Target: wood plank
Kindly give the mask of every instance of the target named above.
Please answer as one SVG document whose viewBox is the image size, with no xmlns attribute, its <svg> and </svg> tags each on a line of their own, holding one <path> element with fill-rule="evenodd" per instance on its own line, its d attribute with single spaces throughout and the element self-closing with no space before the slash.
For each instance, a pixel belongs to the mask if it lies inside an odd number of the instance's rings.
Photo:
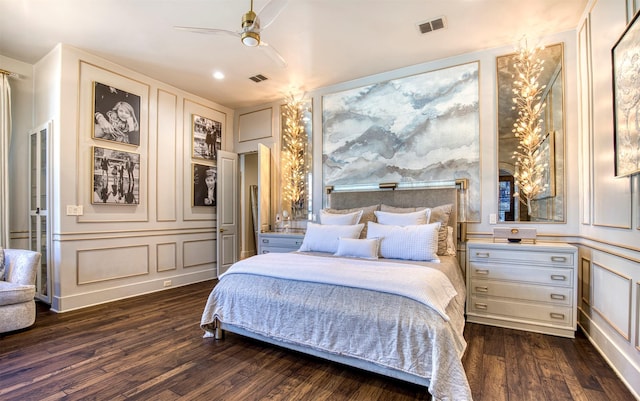
<svg viewBox="0 0 640 401">
<path fill-rule="evenodd" d="M 485 354 L 483 363 L 485 367 L 483 382 L 482 394 L 494 401 L 508 401 L 506 378 L 506 371 L 504 358 L 490 354 Z"/>
</svg>

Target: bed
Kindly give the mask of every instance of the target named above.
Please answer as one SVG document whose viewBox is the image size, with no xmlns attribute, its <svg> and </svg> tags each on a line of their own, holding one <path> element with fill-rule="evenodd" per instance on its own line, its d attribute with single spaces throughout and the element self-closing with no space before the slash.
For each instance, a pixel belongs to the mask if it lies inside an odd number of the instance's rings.
<svg viewBox="0 0 640 401">
<path fill-rule="evenodd" d="M 450 248 L 442 250 L 442 240 L 456 238 L 457 192 L 454 188 L 331 194 L 330 202 L 331 212 L 346 215 L 366 204 L 368 230 L 361 239 L 341 237 L 336 254 L 309 245 L 312 236 L 337 227 L 330 224 L 309 226 L 300 252 L 258 255 L 238 262 L 222 275 L 210 295 L 202 316 L 201 325 L 206 335 L 221 338 L 224 330 L 426 387 L 434 400 L 471 400 L 471 394 L 461 361 L 466 345 L 463 335 L 465 289 L 463 275 L 454 252 Z M 440 248 L 435 260 L 410 260 L 391 258 L 370 258 L 360 252 L 361 245 L 370 244 L 379 234 L 375 230 L 399 229 L 394 225 L 382 226 L 372 219 L 372 207 L 379 213 L 384 206 L 390 214 L 378 213 L 376 219 L 396 218 L 402 211 L 410 219 L 426 206 L 430 212 L 448 210 L 446 222 L 407 226 L 406 230 L 420 229 L 419 237 L 435 224 L 433 245 Z M 335 256 L 357 243 L 359 248 L 342 256 Z M 375 249 L 376 256 L 383 252 L 384 238 Z M 388 246 L 384 251 L 386 256 L 395 256 Z"/>
</svg>

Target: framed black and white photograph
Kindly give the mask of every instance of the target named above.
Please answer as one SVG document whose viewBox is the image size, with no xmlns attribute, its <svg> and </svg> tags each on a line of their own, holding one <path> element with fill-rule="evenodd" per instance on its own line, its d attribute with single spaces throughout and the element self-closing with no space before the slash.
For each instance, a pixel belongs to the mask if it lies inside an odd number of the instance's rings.
<svg viewBox="0 0 640 401">
<path fill-rule="evenodd" d="M 221 150 L 222 128 L 222 123 L 208 118 L 193 114 L 192 117 L 192 157 L 196 159 L 212 160 L 216 160 L 217 150 Z"/>
<path fill-rule="evenodd" d="M 93 138 L 103 140 L 116 142 L 138 146 L 140 145 L 140 96 L 132 94 L 120 89 L 94 81 L 93 84 L 93 117 L 94 121 L 93 128 Z"/>
<path fill-rule="evenodd" d="M 640 68 L 640 24 L 639 19 L 640 11 L 634 17 L 612 49 L 613 81 L 614 137 L 615 159 L 615 177 L 621 177 L 640 173 L 640 97 Z"/>
<path fill-rule="evenodd" d="M 193 164 L 192 172 L 193 184 L 193 206 L 201 206 L 216 207 L 217 174 L 217 168 L 213 166 L 198 164 Z"/>
<path fill-rule="evenodd" d="M 139 196 L 140 180 L 140 154 L 94 146 L 92 154 L 93 156 L 92 168 L 93 172 L 92 177 L 92 204 L 123 205 L 138 205 L 140 202 Z"/>
</svg>

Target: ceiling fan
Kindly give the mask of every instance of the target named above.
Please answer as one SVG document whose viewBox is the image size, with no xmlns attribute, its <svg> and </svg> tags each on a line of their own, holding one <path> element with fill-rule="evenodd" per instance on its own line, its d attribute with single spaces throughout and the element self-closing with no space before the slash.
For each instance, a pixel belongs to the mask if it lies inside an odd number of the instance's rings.
<svg viewBox="0 0 640 401">
<path fill-rule="evenodd" d="M 253 10 L 253 0 L 251 0 L 250 6 L 250 10 L 243 14 L 242 19 L 241 29 L 237 31 L 222 29 L 179 26 L 174 26 L 175 29 L 204 34 L 227 35 L 239 38 L 244 45 L 250 47 L 259 47 L 281 67 L 286 67 L 287 63 L 277 50 L 265 42 L 261 40 L 260 32 L 270 26 L 276 18 L 287 4 L 288 0 L 272 0 L 267 3 L 257 15 Z"/>
</svg>

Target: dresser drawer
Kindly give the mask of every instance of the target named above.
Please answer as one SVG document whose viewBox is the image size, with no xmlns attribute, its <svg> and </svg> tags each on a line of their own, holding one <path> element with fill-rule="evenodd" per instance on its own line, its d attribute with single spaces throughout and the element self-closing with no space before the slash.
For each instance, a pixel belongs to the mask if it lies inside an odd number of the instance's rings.
<svg viewBox="0 0 640 401">
<path fill-rule="evenodd" d="M 467 311 L 476 315 L 488 316 L 506 319 L 526 320 L 532 323 L 537 322 L 569 327 L 573 327 L 574 322 L 573 311 L 573 307 L 564 307 L 551 305 L 531 304 L 502 300 L 483 298 L 472 296 L 470 304 Z"/>
<path fill-rule="evenodd" d="M 259 233 L 258 253 L 262 254 L 269 253 L 282 253 L 296 251 L 300 248 L 304 238 L 304 234 L 300 233 L 289 233 L 269 232 Z"/>
<path fill-rule="evenodd" d="M 483 298 L 507 298 L 513 300 L 517 300 L 546 303 L 564 306 L 572 306 L 572 299 L 573 289 L 569 287 L 555 287 L 524 284 L 509 282 L 500 282 L 489 280 L 472 280 L 469 290 L 475 296 Z"/>
<path fill-rule="evenodd" d="M 513 249 L 494 249 L 476 248 L 472 249 L 469 257 L 470 261 L 483 262 L 497 261 L 529 264 L 541 264 L 555 266 L 564 266 L 569 267 L 573 266 L 574 262 L 572 253 L 541 251 L 530 251 L 518 249 L 516 244 Z"/>
<path fill-rule="evenodd" d="M 302 238 L 292 237 L 261 237 L 260 240 L 262 246 L 267 247 L 279 247 L 292 248 L 299 249 L 302 243 Z"/>
<path fill-rule="evenodd" d="M 516 267 L 508 265 L 495 264 L 491 263 L 484 264 L 471 262 L 468 273 L 472 280 L 480 279 L 503 280 L 541 284 L 556 286 L 573 287 L 573 269 L 546 267 L 528 267 L 520 266 Z"/>
<path fill-rule="evenodd" d="M 264 246 L 261 249 L 260 253 L 262 254 L 273 253 L 285 253 L 297 251 L 299 248 L 282 247 Z"/>
</svg>

